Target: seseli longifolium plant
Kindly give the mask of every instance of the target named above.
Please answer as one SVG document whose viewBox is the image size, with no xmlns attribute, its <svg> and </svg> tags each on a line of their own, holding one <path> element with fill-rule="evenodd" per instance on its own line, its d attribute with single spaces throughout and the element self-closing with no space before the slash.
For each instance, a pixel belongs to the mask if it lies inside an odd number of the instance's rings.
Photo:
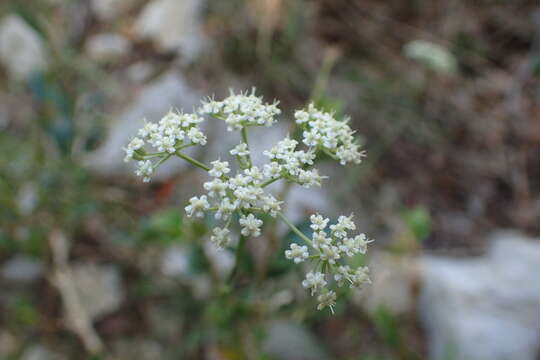
<svg viewBox="0 0 540 360">
<path fill-rule="evenodd" d="M 305 109 L 296 111 L 293 116 L 301 134 L 299 141 L 287 136 L 262 154 L 269 160 L 261 167 L 253 166 L 248 139 L 248 128 L 256 126 L 272 127 L 281 113 L 278 102 L 266 103 L 253 92 L 232 94 L 222 101 L 207 98 L 194 113 L 188 114 L 178 111 L 170 111 L 157 123 L 147 122 L 125 149 L 125 161 L 133 160 L 137 162 L 136 174 L 146 182 L 150 180 L 153 173 L 164 162 L 174 157 L 178 157 L 208 172 L 209 179 L 203 184 L 205 194 L 192 197 L 185 209 L 187 217 L 203 217 L 209 213 L 213 214 L 219 225 L 213 228 L 210 239 L 218 248 L 231 247 L 231 228 L 236 227 L 240 229 L 240 239 L 236 247 L 242 247 L 248 238 L 255 238 L 261 235 L 263 224 L 263 215 L 280 218 L 302 240 L 303 244 L 292 243 L 283 255 L 296 264 L 308 263 L 310 268 L 301 284 L 318 300 L 318 310 L 328 307 L 333 311 L 336 300 L 336 293 L 332 288 L 348 285 L 352 288 L 358 288 L 370 282 L 368 268 L 363 266 L 353 268 L 346 261 L 357 254 L 365 254 L 370 241 L 364 233 L 354 234 L 356 227 L 351 216 L 339 216 L 336 223 L 330 224 L 330 219 L 316 213 L 310 216 L 312 233 L 309 238 L 287 219 L 282 212 L 283 202 L 268 191 L 267 186 L 280 180 L 306 187 L 320 186 L 325 179 L 313 165 L 322 153 L 343 165 L 360 163 L 365 154 L 357 143 L 347 120 L 337 120 L 334 114 L 318 110 L 312 103 Z M 198 126 L 206 119 L 225 121 L 228 131 L 240 133 L 238 144 L 208 166 L 184 153 L 184 149 L 199 145 L 204 146 L 208 140 Z M 232 166 L 225 158 L 234 159 L 236 166 Z"/>
</svg>

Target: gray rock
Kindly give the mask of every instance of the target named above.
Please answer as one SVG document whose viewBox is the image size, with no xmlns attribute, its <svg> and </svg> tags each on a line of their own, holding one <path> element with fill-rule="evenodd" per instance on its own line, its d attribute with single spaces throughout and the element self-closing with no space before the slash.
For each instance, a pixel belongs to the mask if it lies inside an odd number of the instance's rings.
<svg viewBox="0 0 540 360">
<path fill-rule="evenodd" d="M 93 36 L 87 40 L 85 48 L 89 56 L 97 61 L 106 62 L 113 61 L 127 54 L 131 48 L 130 42 L 122 35 L 114 33 L 101 33 Z"/>
<path fill-rule="evenodd" d="M 0 271 L 1 276 L 8 281 L 15 283 L 30 283 L 42 277 L 44 272 L 44 265 L 42 261 L 37 259 L 22 255 L 18 255 L 10 259 L 3 264 Z"/>
<path fill-rule="evenodd" d="M 317 342 L 316 338 L 303 327 L 296 323 L 284 321 L 274 321 L 269 327 L 267 337 L 263 345 L 263 351 L 273 359 L 280 360 L 318 360 L 329 359 L 328 355 L 322 349 Z"/>
<path fill-rule="evenodd" d="M 369 253 L 369 261 L 368 265 L 370 269 L 371 284 L 354 292 L 354 299 L 369 312 L 373 312 L 382 307 L 387 311 L 395 315 L 401 315 L 413 312 L 416 304 L 414 285 L 417 281 L 419 270 L 419 262 L 417 257 L 409 256 L 401 254 L 396 254 L 380 251 L 373 251 Z"/>
<path fill-rule="evenodd" d="M 0 20 L 0 62 L 6 68 L 9 75 L 16 79 L 23 80 L 27 78 L 34 72 L 44 70 L 47 66 L 48 61 L 46 48 L 43 40 L 39 34 L 17 15 L 9 15 Z"/>
<path fill-rule="evenodd" d="M 103 21 L 111 20 L 119 16 L 129 10 L 138 0 L 91 0 L 91 7 L 97 18 Z"/>
<path fill-rule="evenodd" d="M 0 358 L 4 359 L 13 354 L 17 349 L 19 345 L 17 340 L 16 337 L 9 332 L 7 331 L 0 331 Z"/>
<path fill-rule="evenodd" d="M 164 275 L 172 277 L 178 277 L 185 278 L 189 276 L 190 270 L 190 256 L 189 249 L 185 247 L 172 247 L 165 250 L 162 257 L 161 264 L 161 271 Z"/>
<path fill-rule="evenodd" d="M 122 161 L 125 155 L 123 149 L 144 124 L 144 119 L 151 121 L 157 121 L 172 108 L 184 109 L 190 111 L 200 103 L 200 94 L 188 86 L 184 78 L 176 72 L 169 72 L 143 88 L 130 106 L 119 114 L 118 121 L 113 124 L 108 136 L 103 145 L 85 159 L 85 164 L 95 172 L 104 176 L 133 175 L 135 163 L 131 162 L 126 164 Z M 158 169 L 153 179 L 168 177 L 186 167 L 186 163 L 182 161 L 168 161 Z"/>
<path fill-rule="evenodd" d="M 114 345 L 115 353 L 115 359 L 147 360 L 154 359 L 163 359 L 163 350 L 162 346 L 158 343 L 152 340 L 146 339 L 133 339 L 129 340 L 121 340 L 117 341 Z"/>
<path fill-rule="evenodd" d="M 180 52 L 184 61 L 191 62 L 198 56 L 205 45 L 206 39 L 202 32 L 200 13 L 203 0 L 155 0 L 148 3 L 143 10 L 135 25 L 135 32 L 142 38 L 148 38 L 154 41 L 158 49 L 167 52 Z"/>
<path fill-rule="evenodd" d="M 94 320 L 105 314 L 115 311 L 121 304 L 124 298 L 124 293 L 122 284 L 120 274 L 117 268 L 112 266 L 81 263 L 74 265 L 72 269 L 74 281 L 78 292 L 81 303 L 90 319 Z"/>
<path fill-rule="evenodd" d="M 39 345 L 33 345 L 26 349 L 20 357 L 20 360 L 62 360 L 66 358 L 59 354 L 52 351 L 46 347 L 38 344 Z"/>
<path fill-rule="evenodd" d="M 540 284 L 537 280 L 537 274 L 540 267 L 540 245 L 537 239 L 531 239 L 514 232 L 501 232 L 494 236 L 492 246 L 484 257 L 473 259 L 457 259 L 446 257 L 426 256 L 422 261 L 423 271 L 420 309 L 422 318 L 428 330 L 430 358 L 436 360 L 440 359 L 471 360 L 536 360 L 540 346 Z"/>
</svg>

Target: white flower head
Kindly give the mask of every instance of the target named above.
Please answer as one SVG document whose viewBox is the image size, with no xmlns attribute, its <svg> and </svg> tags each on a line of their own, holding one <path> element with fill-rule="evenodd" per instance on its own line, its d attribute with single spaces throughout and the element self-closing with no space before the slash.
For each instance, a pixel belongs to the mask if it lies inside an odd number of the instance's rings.
<svg viewBox="0 0 540 360">
<path fill-rule="evenodd" d="M 200 115 L 209 115 L 225 121 L 228 131 L 239 130 L 249 126 L 269 126 L 273 125 L 275 121 L 275 117 L 281 113 L 277 101 L 271 104 L 265 104 L 261 97 L 257 97 L 254 90 L 250 93 L 246 93 L 235 94 L 231 92 L 230 96 L 221 101 L 216 101 L 212 99 L 205 101 L 199 109 Z"/>
<path fill-rule="evenodd" d="M 310 216 L 311 225 L 310 226 L 313 231 L 321 231 L 325 229 L 329 221 L 329 219 L 328 218 L 324 218 L 322 215 L 318 214 L 314 214 Z"/>
<path fill-rule="evenodd" d="M 334 313 L 333 307 L 335 306 L 337 297 L 335 292 L 331 290 L 327 290 L 320 294 L 317 298 L 318 303 L 317 309 L 320 310 L 324 309 L 325 307 L 329 307 L 332 313 Z"/>
<path fill-rule="evenodd" d="M 309 257 L 309 254 L 307 246 L 300 246 L 295 243 L 290 244 L 290 249 L 285 251 L 285 254 L 286 258 L 292 260 L 297 264 L 304 261 L 305 260 Z"/>
<path fill-rule="evenodd" d="M 210 206 L 207 200 L 207 197 L 208 196 L 204 195 L 200 197 L 193 197 L 189 200 L 190 204 L 190 205 L 186 206 L 185 208 L 186 214 L 187 212 L 188 217 L 196 216 L 197 217 L 203 217 L 204 215 L 204 211 L 206 211 Z"/>
<path fill-rule="evenodd" d="M 213 230 L 213 234 L 210 239 L 218 248 L 223 248 L 229 245 L 231 241 L 229 234 L 230 233 L 229 229 L 225 228 L 215 227 Z"/>
<path fill-rule="evenodd" d="M 136 171 L 136 175 L 139 176 L 143 177 L 143 181 L 145 182 L 149 182 L 150 180 L 150 176 L 153 174 L 154 168 L 151 161 L 149 160 L 142 160 L 144 161 L 139 161 L 138 164 Z"/>
<path fill-rule="evenodd" d="M 302 286 L 307 289 L 311 289 L 311 294 L 312 296 L 318 291 L 325 287 L 327 284 L 327 282 L 323 273 L 319 272 L 308 272 L 306 275 L 305 280 L 302 281 Z"/>
<path fill-rule="evenodd" d="M 226 190 L 228 186 L 227 182 L 225 182 L 218 178 L 214 178 L 212 181 L 206 182 L 203 185 L 204 189 L 208 191 L 208 196 L 213 197 L 218 196 L 223 198 L 226 194 Z"/>
<path fill-rule="evenodd" d="M 220 177 L 230 172 L 229 163 L 226 161 L 214 160 L 216 161 L 211 162 L 212 166 L 213 166 L 211 170 L 209 171 L 209 175 L 215 177 Z"/>
<path fill-rule="evenodd" d="M 230 149 L 230 154 L 234 156 L 248 156 L 250 153 L 248 147 L 246 143 L 240 143 L 231 150 Z"/>
<path fill-rule="evenodd" d="M 252 214 L 248 214 L 247 216 L 243 215 L 240 218 L 239 223 L 242 227 L 241 234 L 245 236 L 251 236 L 256 237 L 260 235 L 260 228 L 264 222 L 257 218 Z"/>
</svg>

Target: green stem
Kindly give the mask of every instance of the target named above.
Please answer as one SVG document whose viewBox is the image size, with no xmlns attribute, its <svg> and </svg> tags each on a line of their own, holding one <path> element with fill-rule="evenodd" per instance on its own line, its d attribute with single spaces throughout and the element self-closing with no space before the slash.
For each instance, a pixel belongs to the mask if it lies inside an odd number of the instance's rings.
<svg viewBox="0 0 540 360">
<path fill-rule="evenodd" d="M 246 127 L 242 127 L 241 134 L 242 140 L 247 146 L 248 152 L 249 150 L 249 146 L 247 133 L 247 129 Z M 249 167 L 252 167 L 251 153 L 249 153 L 248 156 Z"/>
<path fill-rule="evenodd" d="M 198 161 L 194 159 L 189 156 L 177 151 L 175 154 L 179 157 L 185 160 L 193 165 L 198 167 L 206 171 L 210 171 L 211 170 L 210 167 L 209 167 Z"/>
<path fill-rule="evenodd" d="M 263 188 L 281 179 L 281 177 L 277 177 L 272 179 L 271 179 L 261 184 L 262 189 Z"/>
<path fill-rule="evenodd" d="M 155 169 L 156 169 L 164 162 L 169 159 L 172 155 L 173 154 L 167 154 L 167 155 L 162 157 L 153 167 Z"/>
<path fill-rule="evenodd" d="M 306 236 L 294 225 L 280 212 L 276 214 L 288 225 L 291 230 L 303 240 L 311 247 L 313 248 L 313 245 L 311 240 Z"/>
<path fill-rule="evenodd" d="M 243 255 L 246 241 L 247 237 L 243 235 L 240 235 L 239 242 L 236 249 L 235 254 L 235 262 L 234 267 L 230 274 L 228 279 L 228 283 L 231 285 L 237 274 L 239 270 L 241 259 Z"/>
</svg>

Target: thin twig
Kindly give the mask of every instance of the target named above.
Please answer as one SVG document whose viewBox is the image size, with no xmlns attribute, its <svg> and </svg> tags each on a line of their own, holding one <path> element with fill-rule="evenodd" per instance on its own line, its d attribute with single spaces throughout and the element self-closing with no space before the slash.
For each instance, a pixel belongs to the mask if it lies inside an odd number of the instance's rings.
<svg viewBox="0 0 540 360">
<path fill-rule="evenodd" d="M 71 269 L 68 263 L 68 244 L 65 235 L 59 230 L 54 230 L 49 237 L 49 244 L 52 254 L 53 269 L 51 279 L 52 284 L 57 287 L 62 299 L 68 327 L 79 337 L 86 351 L 92 354 L 98 354 L 102 352 L 104 345 L 93 327 L 90 317 L 81 303 Z"/>
</svg>

